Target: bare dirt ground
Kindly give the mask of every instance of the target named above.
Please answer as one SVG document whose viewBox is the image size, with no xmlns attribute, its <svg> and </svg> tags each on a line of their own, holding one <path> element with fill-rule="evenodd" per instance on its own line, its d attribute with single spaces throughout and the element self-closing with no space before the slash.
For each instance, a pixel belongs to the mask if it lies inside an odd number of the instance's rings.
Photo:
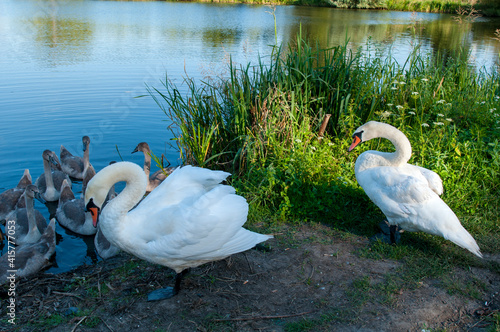
<svg viewBox="0 0 500 332">
<path fill-rule="evenodd" d="M 500 307 L 500 275 L 489 270 L 475 267 L 454 269 L 450 275 L 460 285 L 477 284 L 481 286 L 460 292 L 450 292 L 439 279 L 425 278 L 413 287 L 400 287 L 396 280 L 403 263 L 398 261 L 366 258 L 358 253 L 370 245 L 368 239 L 354 235 L 334 236 L 326 226 L 314 225 L 291 229 L 275 236 L 268 244 L 270 251 L 250 250 L 220 261 L 194 268 L 184 279 L 181 292 L 175 298 L 154 302 L 147 302 L 147 292 L 173 284 L 173 270 L 147 263 L 125 253 L 92 266 L 84 266 L 70 272 L 56 275 L 40 273 L 30 280 L 21 280 L 17 286 L 16 325 L 9 324 L 2 316 L 0 327 L 2 331 L 254 331 L 426 331 L 434 330 L 457 331 L 490 331 L 494 326 L 492 320 Z M 1 312 L 7 312 L 6 294 L 2 295 Z M 484 259 L 499 260 L 491 256 Z"/>
</svg>

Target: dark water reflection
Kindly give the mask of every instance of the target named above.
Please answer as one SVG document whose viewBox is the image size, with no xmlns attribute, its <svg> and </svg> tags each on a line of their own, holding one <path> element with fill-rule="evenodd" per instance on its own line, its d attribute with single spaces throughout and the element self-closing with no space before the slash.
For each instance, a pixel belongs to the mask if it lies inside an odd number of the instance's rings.
<svg viewBox="0 0 500 332">
<path fill-rule="evenodd" d="M 29 168 L 34 180 L 43 170 L 41 156 L 45 148 L 58 152 L 61 143 L 74 154 L 82 155 L 81 136 L 87 135 L 91 137 L 90 160 L 98 171 L 111 161 L 123 159 L 142 164 L 142 156 L 130 153 L 139 142 L 147 141 L 156 155 L 164 154 L 175 165 L 179 154 L 169 146 L 172 137 L 166 117 L 151 98 L 134 98 L 146 94 L 145 84 L 159 87 L 166 74 L 186 92 L 182 81 L 186 74 L 195 78 L 224 73 L 229 57 L 238 64 L 257 63 L 258 55 L 268 55 L 277 38 L 279 44 L 292 41 L 302 26 L 303 36 L 325 47 L 343 44 L 348 37 L 352 50 L 364 46 L 370 37 L 380 54 L 390 54 L 399 61 L 405 60 L 413 45 L 419 44 L 428 52 L 446 52 L 463 45 L 473 54 L 477 64 L 490 66 L 499 58 L 500 42 L 493 38 L 495 30 L 500 28 L 500 19 L 482 18 L 473 23 L 457 24 L 450 15 L 380 11 L 348 10 L 287 6 L 275 8 L 277 36 L 271 7 L 263 6 L 172 2 L 125 2 L 74 0 L 1 0 L 0 8 L 0 191 L 15 186 L 25 168 Z M 52 272 L 65 271 L 83 263 L 91 263 L 96 260 L 90 240 L 67 232 L 58 226 L 57 266 Z M 49 218 L 50 211 L 39 202 L 35 205 Z M 82 188 L 77 182 L 73 190 L 77 192 Z"/>
</svg>

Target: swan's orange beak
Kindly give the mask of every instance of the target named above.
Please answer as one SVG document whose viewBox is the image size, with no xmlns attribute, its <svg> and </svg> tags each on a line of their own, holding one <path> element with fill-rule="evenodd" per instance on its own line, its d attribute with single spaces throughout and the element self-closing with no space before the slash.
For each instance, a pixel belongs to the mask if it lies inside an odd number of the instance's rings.
<svg viewBox="0 0 500 332">
<path fill-rule="evenodd" d="M 89 210 L 92 216 L 93 222 L 93 226 L 96 227 L 97 227 L 98 218 L 99 214 L 99 209 L 97 207 L 93 207 L 89 209 Z"/>
<path fill-rule="evenodd" d="M 99 214 L 99 207 L 94 204 L 92 197 L 87 204 L 85 209 L 86 211 L 91 213 L 93 221 L 93 226 L 96 227 L 97 227 L 98 220 Z"/>
<path fill-rule="evenodd" d="M 360 142 L 361 144 L 361 139 L 358 135 L 354 134 L 356 135 L 353 135 L 353 141 L 348 150 L 350 153 Z"/>
</svg>

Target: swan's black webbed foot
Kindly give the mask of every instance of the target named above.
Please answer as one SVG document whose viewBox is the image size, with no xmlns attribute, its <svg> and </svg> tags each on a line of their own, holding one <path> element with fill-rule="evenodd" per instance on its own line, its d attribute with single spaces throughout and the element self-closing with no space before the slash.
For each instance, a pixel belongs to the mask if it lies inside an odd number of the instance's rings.
<svg viewBox="0 0 500 332">
<path fill-rule="evenodd" d="M 148 301 L 157 301 L 166 299 L 171 298 L 176 295 L 178 291 L 176 291 L 174 287 L 166 287 L 168 288 L 158 289 L 148 294 Z"/>
<path fill-rule="evenodd" d="M 395 225 L 391 225 L 386 221 L 382 221 L 379 225 L 382 231 L 371 238 L 372 241 L 380 241 L 384 243 L 391 244 L 395 244 L 399 243 L 403 230 L 398 227 L 400 226 Z"/>
<path fill-rule="evenodd" d="M 168 287 L 161 289 L 155 290 L 148 294 L 148 301 L 157 301 L 171 298 L 179 293 L 180 289 L 180 287 L 183 277 L 188 273 L 190 269 L 186 269 L 181 272 L 176 274 L 175 282 L 175 286 L 173 287 Z"/>
</svg>

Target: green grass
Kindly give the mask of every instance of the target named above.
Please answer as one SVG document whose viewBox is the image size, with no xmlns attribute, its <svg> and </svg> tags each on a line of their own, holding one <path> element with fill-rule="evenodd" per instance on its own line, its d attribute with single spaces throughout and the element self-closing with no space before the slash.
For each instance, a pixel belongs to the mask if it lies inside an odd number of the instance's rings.
<svg viewBox="0 0 500 332">
<path fill-rule="evenodd" d="M 181 95 L 179 88 L 166 78 L 164 88 L 150 88 L 150 92 L 174 124 L 172 128 L 181 157 L 185 163 L 233 172 L 232 183 L 251 203 L 251 214 L 279 216 L 272 223 L 280 219 L 299 223 L 310 221 L 326 223 L 337 229 L 363 235 L 372 235 L 383 215 L 369 200 L 354 178 L 354 162 L 363 149 L 392 150 L 391 143 L 384 139 L 368 141 L 358 152 L 347 153 L 353 131 L 365 121 L 374 120 L 390 123 L 404 132 L 412 142 L 413 156 L 410 162 L 433 170 L 442 177 L 445 191 L 442 197 L 457 214 L 467 229 L 481 242 L 494 243 L 500 231 L 498 196 L 500 192 L 500 92 L 498 71 L 477 70 L 469 65 L 467 54 L 458 53 L 452 56 L 422 54 L 417 46 L 404 65 L 399 65 L 390 58 L 369 57 L 360 52 L 351 52 L 346 45 L 323 50 L 312 46 L 299 36 L 296 43 L 285 48 L 272 48 L 270 58 L 254 66 L 248 65 L 237 68 L 229 64 L 229 76 L 202 82 L 187 78 L 188 96 Z M 324 137 L 319 137 L 320 127 L 326 114 L 331 114 Z M 429 242 L 441 241 L 432 237 Z"/>
<path fill-rule="evenodd" d="M 369 57 L 361 50 L 352 52 L 346 45 L 322 50 L 298 36 L 295 44 L 270 48 L 270 56 L 262 58 L 258 64 L 237 67 L 229 63 L 228 75 L 205 81 L 185 80 L 188 87 L 187 95 L 166 77 L 163 88 L 150 87 L 149 92 L 173 123 L 172 129 L 183 163 L 232 172 L 231 183 L 250 202 L 249 228 L 257 227 L 263 232 L 279 232 L 284 224 L 319 223 L 329 225 L 336 236 L 357 236 L 370 237 L 379 231 L 378 225 L 385 217 L 367 197 L 356 181 L 354 171 L 355 158 L 366 148 L 392 152 L 393 148 L 388 140 L 376 139 L 365 143 L 358 151 L 347 153 L 352 134 L 359 125 L 372 119 L 392 124 L 404 132 L 412 143 L 413 153 L 410 163 L 431 169 L 441 176 L 445 191 L 442 198 L 455 212 L 464 226 L 476 239 L 483 253 L 500 253 L 500 212 L 499 208 L 500 184 L 500 67 L 486 69 L 471 67 L 468 54 L 459 51 L 446 55 L 422 53 L 417 45 L 404 64 L 398 64 L 391 58 Z M 487 260 L 479 260 L 465 250 L 439 237 L 426 234 L 405 232 L 399 245 L 392 246 L 375 242 L 356 254 L 371 259 L 391 259 L 401 262 L 400 267 L 377 283 L 365 278 L 354 281 L 345 291 L 352 305 L 360 307 L 369 301 L 392 305 L 402 290 L 418 288 L 429 279 L 435 279 L 448 293 L 476 298 L 484 292 L 484 286 L 471 279 L 465 284 L 453 276 L 455 269 L 485 268 L 495 272 L 500 271 L 500 264 Z M 342 318 L 333 315 L 319 319 L 306 319 L 286 324 L 285 331 L 311 330 Z M 280 238 L 294 248 L 293 228 L 286 227 L 287 236 Z M 331 115 L 324 136 L 319 133 L 326 113 Z M 365 47 L 377 47 L 370 43 Z"/>
</svg>

